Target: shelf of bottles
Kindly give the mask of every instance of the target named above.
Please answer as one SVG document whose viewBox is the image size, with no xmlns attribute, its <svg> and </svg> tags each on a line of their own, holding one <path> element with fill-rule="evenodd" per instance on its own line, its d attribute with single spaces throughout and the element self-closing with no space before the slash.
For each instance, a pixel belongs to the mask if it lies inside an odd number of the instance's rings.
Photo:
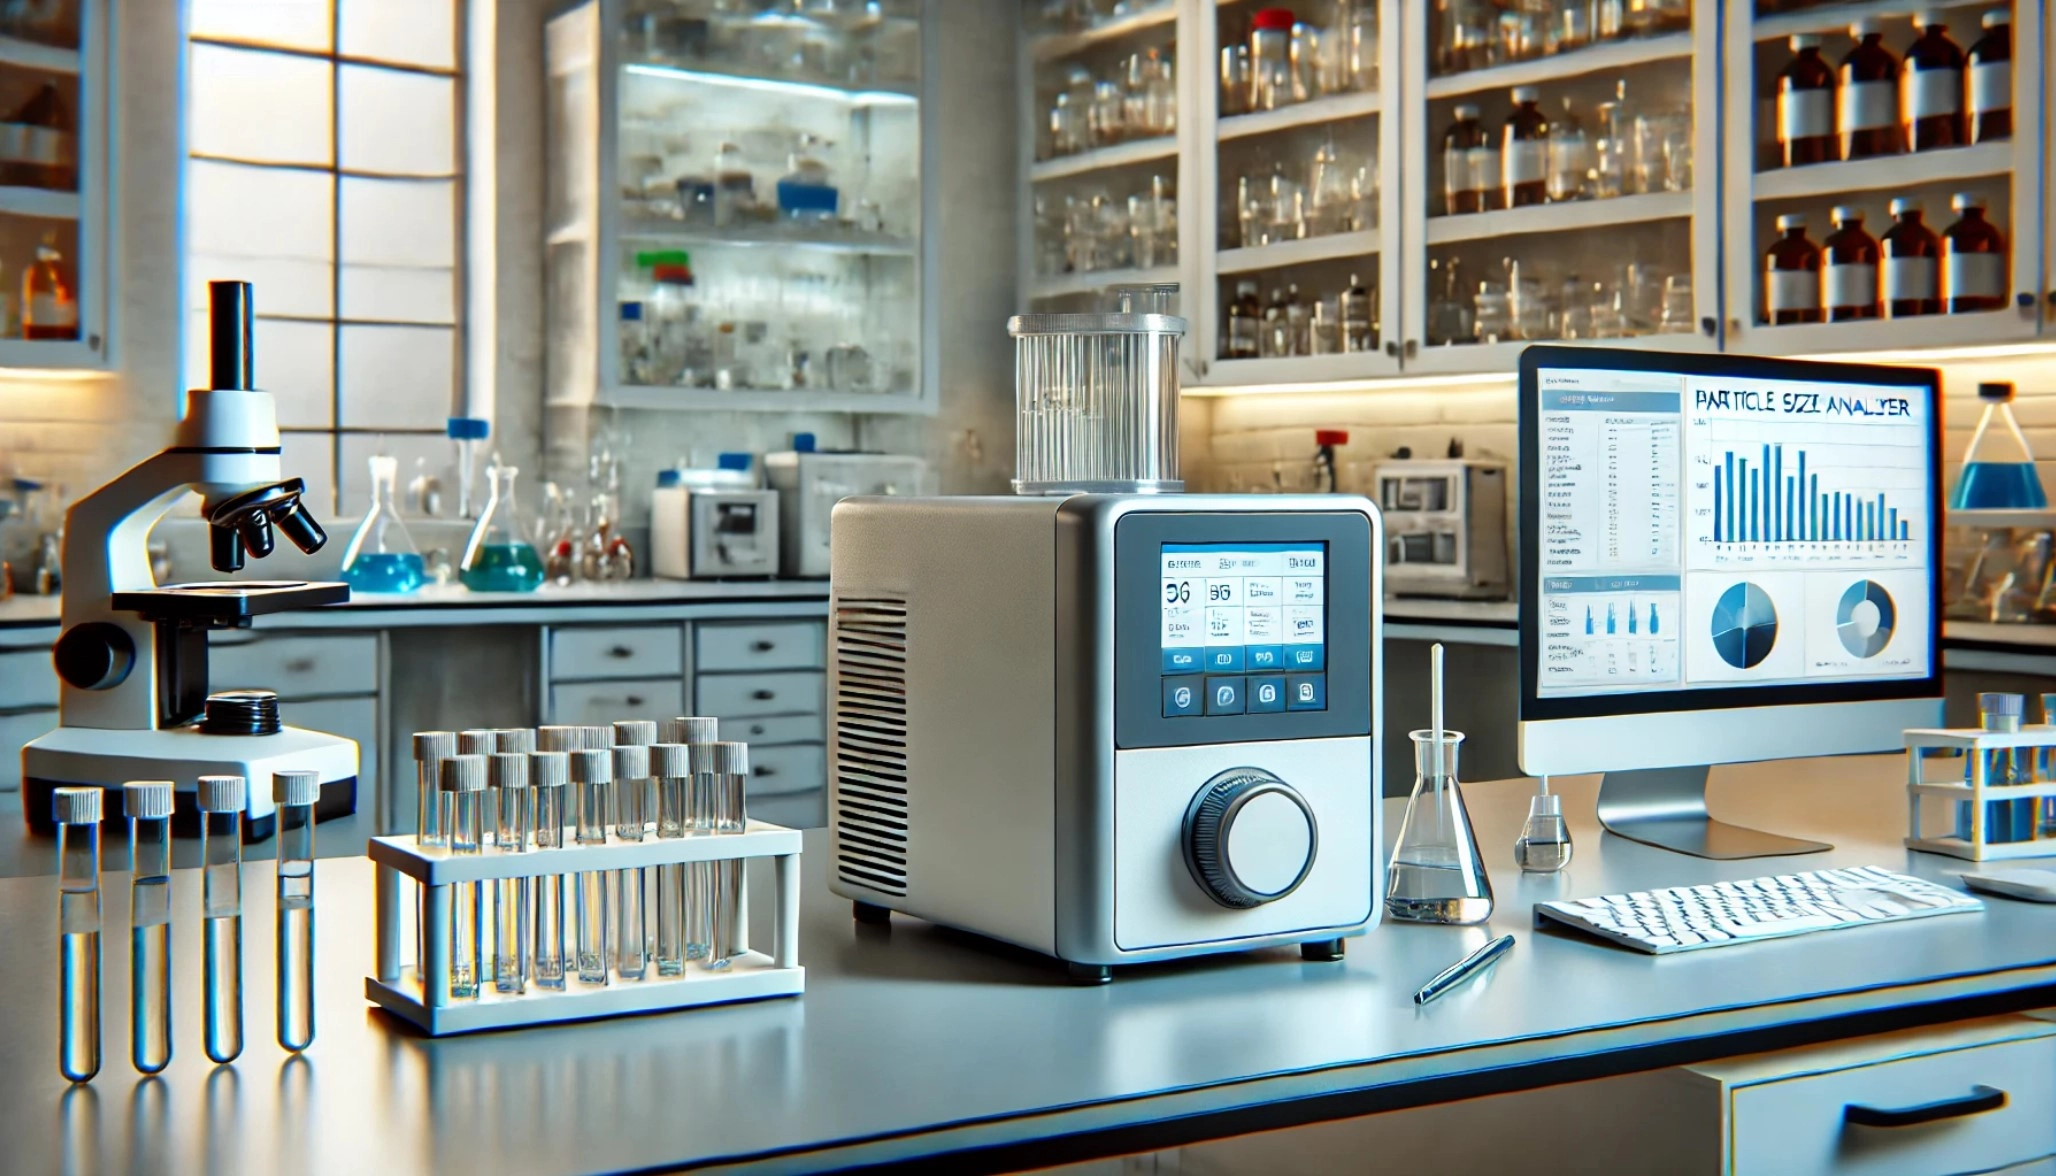
<svg viewBox="0 0 2056 1176">
<path fill-rule="evenodd" d="M 106 81 L 98 49 L 104 38 L 101 8 L 90 0 L 54 0 L 45 3 L 0 5 L 0 367 L 94 367 L 104 362 L 100 307 L 107 293 L 89 265 L 100 251 L 95 214 L 104 204 L 104 179 L 99 173 L 98 118 L 82 126 L 81 115 L 99 106 Z"/>
<path fill-rule="evenodd" d="M 556 163 L 568 174 L 551 186 L 549 256 L 552 299 L 579 303 L 588 283 L 595 310 L 552 317 L 565 354 L 552 356 L 555 398 L 632 407 L 907 411 L 923 400 L 923 192 L 920 172 L 922 0 L 825 0 L 773 7 L 706 0 L 597 0 L 551 21 L 552 74 L 574 76 L 583 40 L 596 43 L 607 86 L 553 85 L 553 124 L 566 130 Z M 578 104 L 597 96 L 597 139 L 577 142 L 588 114 Z M 589 323 L 595 344 L 586 355 L 566 335 Z M 578 394 L 590 370 L 590 397 Z"/>
<path fill-rule="evenodd" d="M 2022 340 L 2040 330 L 2042 117 L 2040 54 L 2015 62 L 2012 46 L 2041 44 L 2041 5 L 2029 3 L 1801 3 L 1762 0 L 1731 15 L 1730 58 L 1751 63 L 1754 91 L 1729 97 L 1729 184 L 1729 348 L 1773 353 L 1855 351 Z"/>
</svg>

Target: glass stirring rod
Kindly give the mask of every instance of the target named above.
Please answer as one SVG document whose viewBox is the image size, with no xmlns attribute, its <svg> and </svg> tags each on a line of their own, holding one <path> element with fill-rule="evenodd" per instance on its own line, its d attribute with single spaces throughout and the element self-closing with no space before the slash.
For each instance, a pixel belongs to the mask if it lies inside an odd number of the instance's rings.
<svg viewBox="0 0 2056 1176">
<path fill-rule="evenodd" d="M 609 871 L 589 870 L 579 873 L 577 891 L 577 972 L 582 982 L 603 985 L 609 982 Z M 578 845 L 605 845 L 613 807 L 612 758 L 608 750 L 584 749 L 570 753 L 570 771 L 578 803 L 576 838 Z"/>
<path fill-rule="evenodd" d="M 290 1053 L 305 1050 L 315 1037 L 314 888 L 314 809 L 320 795 L 319 775 L 312 770 L 290 770 L 274 773 L 274 798 L 277 808 L 277 849 L 275 937 L 277 985 L 276 1024 L 278 1044 Z"/>
<path fill-rule="evenodd" d="M 53 808 L 59 836 L 60 930 L 60 1072 L 70 1081 L 81 1084 L 94 1078 L 101 1065 L 101 910 L 99 886 L 102 791 L 99 787 L 68 787 L 54 790 Z"/>
<path fill-rule="evenodd" d="M 131 888 L 131 938 L 132 1064 L 145 1075 L 162 1072 L 172 1056 L 170 910 L 170 817 L 172 812 L 174 786 L 172 781 L 132 781 L 123 785 L 124 809 L 129 825 Z"/>
<path fill-rule="evenodd" d="M 246 800 L 246 780 L 241 776 L 199 776 L 196 792 L 202 825 L 204 944 L 204 1043 L 207 1056 L 217 1063 L 233 1062 L 243 1049 L 241 859 L 241 822 Z"/>
<path fill-rule="evenodd" d="M 537 876 L 532 961 L 534 979 L 541 989 L 562 990 L 566 987 L 565 875 L 548 871 Z M 546 749 L 529 755 L 530 778 L 534 794 L 534 842 L 538 851 L 565 847 L 566 786 L 569 778 L 567 752 Z"/>
</svg>

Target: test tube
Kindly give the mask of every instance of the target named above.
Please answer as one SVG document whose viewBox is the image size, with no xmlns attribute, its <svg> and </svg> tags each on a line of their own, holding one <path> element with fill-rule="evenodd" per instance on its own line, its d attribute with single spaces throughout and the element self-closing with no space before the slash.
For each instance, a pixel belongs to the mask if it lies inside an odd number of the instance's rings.
<svg viewBox="0 0 2056 1176">
<path fill-rule="evenodd" d="M 305 1050 L 315 1037 L 314 964 L 314 808 L 320 793 L 319 773 L 309 770 L 288 770 L 274 774 L 274 797 L 277 807 L 277 889 L 276 912 L 277 1034 L 280 1046 L 290 1052 Z"/>
<path fill-rule="evenodd" d="M 536 751 L 536 730 L 525 728 L 504 728 L 496 730 L 495 752 L 500 753 L 527 754 Z"/>
<path fill-rule="evenodd" d="M 496 991 L 516 996 L 524 991 L 527 972 L 526 961 L 530 940 L 528 923 L 529 895 L 528 878 L 503 878 L 495 883 L 493 978 Z M 488 763 L 489 786 L 496 801 L 496 845 L 501 852 L 520 852 L 529 846 L 532 820 L 528 754 L 502 751 L 491 756 Z"/>
<path fill-rule="evenodd" d="M 609 947 L 609 871 L 589 869 L 579 874 L 577 902 L 577 968 L 580 979 L 589 984 L 607 984 L 611 961 Z M 576 840 L 579 845 L 605 845 L 613 811 L 612 758 L 608 750 L 586 748 L 570 753 L 570 775 L 577 794 Z"/>
<path fill-rule="evenodd" d="M 494 753 L 497 747 L 498 731 L 493 729 L 468 729 L 458 733 L 458 754 L 475 755 L 489 755 Z"/>
<path fill-rule="evenodd" d="M 668 744 L 691 745 L 712 743 L 718 740 L 718 719 L 711 717 L 679 717 L 665 721 L 662 725 L 661 741 Z"/>
<path fill-rule="evenodd" d="M 650 747 L 651 775 L 658 785 L 659 803 L 656 819 L 656 834 L 659 839 L 683 838 L 689 827 L 688 797 L 691 781 L 690 753 L 685 745 L 662 743 Z M 685 970 L 686 864 L 678 863 L 657 867 L 656 923 L 657 927 L 656 967 L 660 976 L 680 976 Z"/>
<path fill-rule="evenodd" d="M 625 980 L 639 980 L 645 978 L 649 952 L 644 900 L 649 871 L 640 867 L 615 870 L 617 927 L 614 942 L 617 972 Z M 612 750 L 616 806 L 615 833 L 621 842 L 642 842 L 645 834 L 644 803 L 650 772 L 650 748 L 645 745 L 615 746 Z"/>
<path fill-rule="evenodd" d="M 535 731 L 537 748 L 542 751 L 567 752 L 578 750 L 581 745 L 581 727 L 556 725 L 539 727 Z"/>
<path fill-rule="evenodd" d="M 566 986 L 564 874 L 546 873 L 538 876 L 534 927 L 533 974 L 539 987 L 560 990 Z M 537 850 L 563 848 L 565 832 L 565 793 L 568 780 L 568 755 L 562 751 L 538 751 L 529 756 L 530 781 L 534 792 L 534 839 Z"/>
<path fill-rule="evenodd" d="M 711 931 L 707 967 L 723 968 L 742 951 L 742 894 L 744 861 L 738 857 L 713 862 L 714 874 L 710 906 Z M 712 806 L 714 830 L 718 833 L 742 833 L 745 828 L 745 784 L 749 772 L 747 744 L 740 742 L 719 742 L 712 744 Z"/>
<path fill-rule="evenodd" d="M 135 781 L 124 784 L 124 808 L 129 824 L 131 888 L 131 934 L 132 1063 L 143 1075 L 160 1073 L 168 1064 L 172 1051 L 170 980 L 170 845 L 169 822 L 173 807 L 173 781 Z"/>
<path fill-rule="evenodd" d="M 685 894 L 682 906 L 685 956 L 691 960 L 704 960 L 707 956 L 710 933 L 708 922 L 710 898 L 714 885 L 715 863 L 695 862 L 683 866 Z M 684 817 L 688 834 L 712 832 L 710 768 L 700 759 L 691 759 L 691 767 L 684 798 Z M 664 724 L 666 741 L 694 748 L 709 747 L 718 740 L 718 720 L 711 717 L 677 717 Z"/>
<path fill-rule="evenodd" d="M 417 768 L 417 844 L 424 847 L 446 845 L 446 838 L 441 827 L 440 786 L 442 761 L 457 753 L 457 734 L 445 731 L 416 732 L 413 737 L 414 756 Z M 418 968 L 425 967 L 428 956 L 425 934 L 426 918 L 426 887 L 416 886 L 416 943 L 415 958 Z"/>
<path fill-rule="evenodd" d="M 215 1063 L 229 1063 L 239 1056 L 243 1048 L 242 971 L 241 825 L 246 796 L 246 780 L 241 776 L 214 775 L 198 777 L 197 798 L 200 813 L 203 868 L 205 1051 Z"/>
<path fill-rule="evenodd" d="M 59 840 L 61 998 L 60 1003 L 60 1071 L 71 1082 L 88 1082 L 97 1074 L 101 1063 L 100 955 L 101 921 L 99 882 L 102 791 L 99 787 L 68 787 L 55 789 L 53 805 Z"/>
<path fill-rule="evenodd" d="M 2039 798 L 2036 834 L 2038 839 L 2056 838 L 2056 795 Z M 2036 783 L 2056 783 L 2056 747 L 2045 747 L 2036 750 L 2035 755 L 2040 765 L 2035 778 Z M 2041 693 L 2040 698 L 2045 726 L 2056 727 L 2056 693 Z"/>
<path fill-rule="evenodd" d="M 484 755 L 460 754 L 444 761 L 441 785 L 444 824 L 452 855 L 478 855 L 483 839 L 483 795 L 487 782 L 487 764 Z M 481 894 L 478 882 L 454 883 L 450 924 L 450 993 L 453 998 L 474 998 L 479 994 L 482 956 Z"/>
<path fill-rule="evenodd" d="M 1994 800 L 1987 803 L 1985 816 L 1987 844 L 2002 844 L 2030 840 L 2034 834 L 2032 824 L 2036 801 Z M 1981 728 L 1987 731 L 2006 733 L 2019 732 L 2025 707 L 2023 695 L 2012 693 L 1986 692 L 1978 695 Z M 2009 747 L 1981 752 L 1988 787 L 2002 787 L 2026 782 L 2018 751 Z M 1971 802 L 1965 801 L 1958 804 L 1958 837 L 1971 841 Z M 1966 780 L 1973 768 L 1966 765 Z"/>
</svg>

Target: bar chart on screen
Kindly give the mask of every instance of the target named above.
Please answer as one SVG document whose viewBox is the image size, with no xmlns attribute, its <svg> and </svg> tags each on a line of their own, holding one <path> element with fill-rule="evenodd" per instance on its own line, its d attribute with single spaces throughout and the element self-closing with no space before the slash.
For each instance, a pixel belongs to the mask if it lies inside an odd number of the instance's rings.
<svg viewBox="0 0 2056 1176">
<path fill-rule="evenodd" d="M 1756 420 L 1714 419 L 1689 432 L 1690 562 L 1695 567 L 1794 567 L 1870 555 L 1886 566 L 1916 561 L 1927 544 L 1927 463 L 1921 430 L 1904 421 L 1808 421 L 1768 417 Z"/>
</svg>

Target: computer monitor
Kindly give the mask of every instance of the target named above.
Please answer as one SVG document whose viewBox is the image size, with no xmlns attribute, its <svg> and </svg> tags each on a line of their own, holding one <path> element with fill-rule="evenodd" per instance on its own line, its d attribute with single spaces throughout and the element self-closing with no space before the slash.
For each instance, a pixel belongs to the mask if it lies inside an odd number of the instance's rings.
<svg viewBox="0 0 2056 1176">
<path fill-rule="evenodd" d="M 1520 365 L 1520 765 L 1534 776 L 1605 772 L 1597 815 L 1617 835 L 1704 857 L 1733 858 L 1816 851 L 1828 846 L 1723 824 L 1706 813 L 1707 765 L 1899 749 L 1904 728 L 1939 726 L 1942 697 L 1938 648 L 1941 498 L 1939 377 L 1934 370 L 1538 345 L 1525 350 Z"/>
</svg>

